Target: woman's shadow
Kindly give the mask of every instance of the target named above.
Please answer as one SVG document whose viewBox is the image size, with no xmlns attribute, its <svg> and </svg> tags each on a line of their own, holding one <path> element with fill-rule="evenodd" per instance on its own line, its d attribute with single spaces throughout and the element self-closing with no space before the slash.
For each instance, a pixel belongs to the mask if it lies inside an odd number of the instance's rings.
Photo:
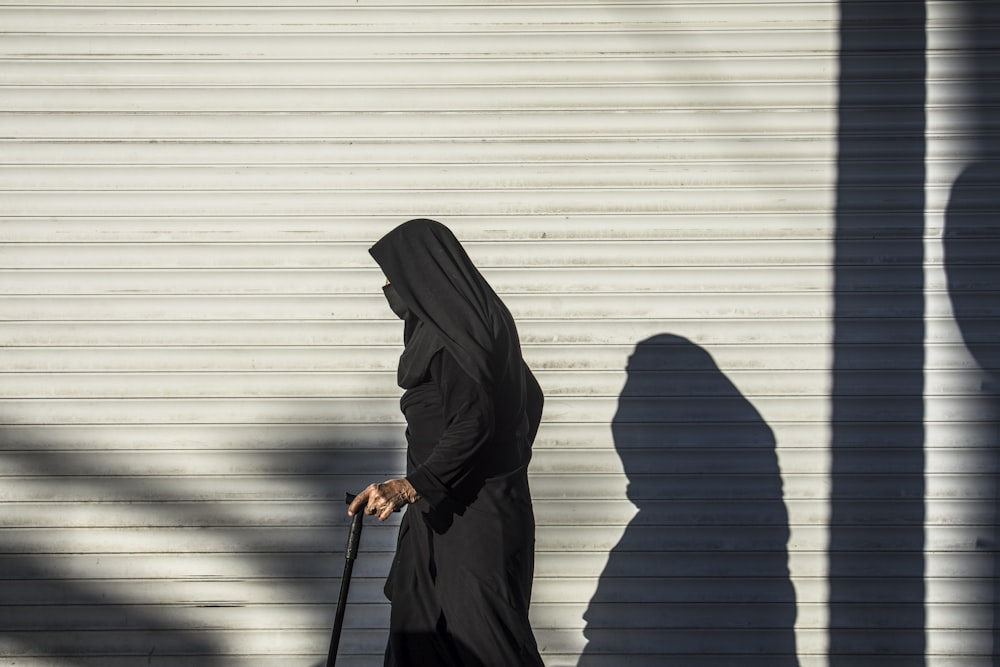
<svg viewBox="0 0 1000 667">
<path fill-rule="evenodd" d="M 629 361 L 627 379 L 611 429 L 628 479 L 628 499 L 639 509 L 610 555 L 585 616 L 587 644 L 577 667 L 680 665 L 687 667 L 730 665 L 781 667 L 797 666 L 795 635 L 796 598 L 789 576 L 787 546 L 789 530 L 773 433 L 760 415 L 725 376 L 705 350 L 683 338 L 664 334 L 640 342 Z"/>
<path fill-rule="evenodd" d="M 997 295 L 1000 291 L 1000 166 L 1000 147 L 994 145 L 990 159 L 977 160 L 966 167 L 954 183 L 946 214 L 944 241 L 945 261 L 949 294 L 955 319 L 967 348 L 985 375 L 981 388 L 982 396 L 991 403 L 985 421 L 993 427 L 976 432 L 976 438 L 985 451 L 980 464 L 985 471 L 1000 469 L 1000 432 L 995 426 L 1000 420 L 1000 334 L 997 320 L 999 312 Z M 984 513 L 992 518 L 981 529 L 985 534 L 976 541 L 988 542 L 993 535 L 992 556 L 993 666 L 1000 665 L 1000 552 L 995 543 L 1000 517 L 1000 481 L 992 474 L 992 500 L 981 500 Z M 977 456 L 973 450 L 964 453 L 971 461 Z"/>
</svg>

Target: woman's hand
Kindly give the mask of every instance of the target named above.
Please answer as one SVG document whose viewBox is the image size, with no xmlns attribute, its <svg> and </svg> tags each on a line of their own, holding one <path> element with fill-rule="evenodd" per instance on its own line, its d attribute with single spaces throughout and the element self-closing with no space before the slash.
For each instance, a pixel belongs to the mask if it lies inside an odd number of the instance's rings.
<svg viewBox="0 0 1000 667">
<path fill-rule="evenodd" d="M 388 518 L 392 513 L 406 504 L 415 502 L 421 498 L 408 480 L 403 478 L 388 480 L 384 482 L 370 485 L 355 497 L 348 509 L 348 515 L 353 516 L 357 511 L 362 510 L 367 514 L 375 516 L 382 521 Z"/>
</svg>

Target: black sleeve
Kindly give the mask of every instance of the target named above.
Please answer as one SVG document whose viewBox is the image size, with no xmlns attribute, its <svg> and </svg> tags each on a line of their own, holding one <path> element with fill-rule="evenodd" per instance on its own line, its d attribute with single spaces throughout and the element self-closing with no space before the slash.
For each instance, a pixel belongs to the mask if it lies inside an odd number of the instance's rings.
<svg viewBox="0 0 1000 667">
<path fill-rule="evenodd" d="M 522 362 L 525 379 L 526 391 L 526 409 L 528 421 L 528 445 L 530 446 L 534 441 L 540 425 L 544 404 L 544 396 L 541 388 L 534 375 L 528 366 Z"/>
<path fill-rule="evenodd" d="M 495 409 L 492 397 L 486 389 L 472 379 L 445 349 L 433 358 L 429 368 L 431 378 L 439 387 L 445 419 L 444 431 L 430 456 L 416 469 L 407 478 L 419 494 L 436 506 L 447 497 L 450 489 L 461 483 L 473 470 L 484 449 L 493 438 L 495 423 Z"/>
</svg>

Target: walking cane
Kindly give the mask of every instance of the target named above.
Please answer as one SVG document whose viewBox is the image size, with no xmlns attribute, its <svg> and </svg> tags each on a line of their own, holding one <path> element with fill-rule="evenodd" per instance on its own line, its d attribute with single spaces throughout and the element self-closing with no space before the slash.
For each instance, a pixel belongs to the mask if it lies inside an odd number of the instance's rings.
<svg viewBox="0 0 1000 667">
<path fill-rule="evenodd" d="M 344 618 L 350 583 L 354 562 L 357 557 L 362 529 L 364 512 L 357 512 L 352 518 L 345 553 L 345 567 L 341 582 L 340 593 L 331 638 L 327 662 L 327 667 L 335 667 L 338 649 Z M 346 497 L 346 503 L 350 504 L 356 496 L 348 493 Z"/>
</svg>

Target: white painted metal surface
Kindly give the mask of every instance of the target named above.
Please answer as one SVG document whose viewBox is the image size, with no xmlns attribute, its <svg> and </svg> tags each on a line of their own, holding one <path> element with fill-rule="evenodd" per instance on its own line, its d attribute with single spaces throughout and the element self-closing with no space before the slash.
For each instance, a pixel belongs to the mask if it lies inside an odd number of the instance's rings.
<svg viewBox="0 0 1000 667">
<path fill-rule="evenodd" d="M 531 471 L 538 523 L 533 619 L 548 666 L 753 665 L 792 664 L 767 654 L 792 646 L 801 667 L 827 665 L 833 254 L 837 187 L 838 11 L 837 2 L 599 2 L 564 0 L 510 4 L 297 1 L 293 6 L 256 0 L 166 2 L 0 2 L 0 476 L 1 660 L 10 665 L 314 665 L 325 653 L 342 563 L 343 493 L 401 470 L 402 426 L 393 371 L 401 339 L 366 248 L 408 217 L 431 216 L 451 226 L 512 309 L 548 400 Z M 937 233 L 953 175 L 969 158 L 954 142 L 967 126 L 953 105 L 966 64 L 949 44 L 962 43 L 961 21 L 932 1 L 932 143 L 928 201 L 927 271 L 927 510 L 928 664 L 978 666 L 990 655 L 986 560 L 977 549 L 994 491 L 978 433 L 996 414 L 968 401 L 979 372 L 954 331 Z M 366 529 L 342 646 L 344 666 L 380 665 L 388 610 L 380 592 L 396 533 L 391 523 Z M 853 272 L 867 299 L 856 314 L 894 314 L 893 271 Z M 850 376 L 871 389 L 890 388 L 894 345 L 872 346 Z M 873 137 L 872 174 L 893 168 L 892 138 Z M 875 414 L 895 409 L 892 396 L 852 399 Z M 887 506 L 880 532 L 891 535 L 903 506 Z M 864 257 L 869 241 L 859 237 L 846 246 Z"/>
</svg>

